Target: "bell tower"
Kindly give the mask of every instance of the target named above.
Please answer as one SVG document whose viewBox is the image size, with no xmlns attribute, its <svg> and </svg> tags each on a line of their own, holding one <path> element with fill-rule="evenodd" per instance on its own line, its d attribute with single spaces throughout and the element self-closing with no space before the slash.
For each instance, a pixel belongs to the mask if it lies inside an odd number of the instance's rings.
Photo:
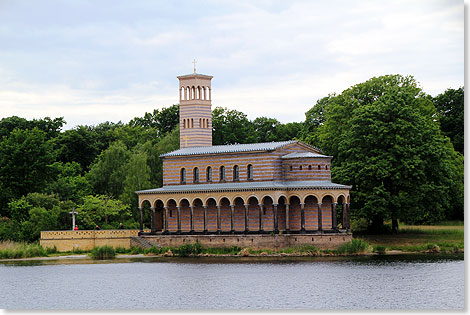
<svg viewBox="0 0 470 315">
<path fill-rule="evenodd" d="M 212 76 L 197 74 L 194 68 L 194 73 L 188 75 L 178 76 L 179 82 L 179 92 L 180 140 L 180 148 L 204 146 L 212 146 L 212 123 L 211 100 L 211 82 Z"/>
</svg>

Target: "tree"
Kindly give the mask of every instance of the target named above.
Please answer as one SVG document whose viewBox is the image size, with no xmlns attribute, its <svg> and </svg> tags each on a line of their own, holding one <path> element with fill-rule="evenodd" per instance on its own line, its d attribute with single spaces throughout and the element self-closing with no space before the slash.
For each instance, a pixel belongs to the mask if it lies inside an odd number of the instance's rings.
<svg viewBox="0 0 470 315">
<path fill-rule="evenodd" d="M 63 117 L 53 119 L 46 117 L 43 119 L 34 119 L 30 121 L 26 119 L 15 116 L 10 116 L 12 117 L 7 117 L 0 120 L 0 137 L 7 136 L 15 129 L 27 130 L 31 130 L 37 128 L 45 133 L 48 140 L 58 136 L 62 127 L 65 123 Z"/>
<path fill-rule="evenodd" d="M 143 117 L 136 117 L 129 122 L 129 126 L 135 127 L 138 126 L 148 129 L 152 128 L 158 130 L 158 136 L 161 137 L 170 132 L 177 126 L 179 126 L 179 105 L 173 105 L 167 108 L 164 107 L 160 110 L 156 109 L 151 113 L 147 113 L 147 111 Z"/>
<path fill-rule="evenodd" d="M 443 93 L 433 98 L 433 101 L 437 110 L 437 116 L 439 120 L 441 128 L 444 134 L 449 137 L 454 146 L 455 150 L 464 155 L 464 87 L 460 87 L 459 89 L 448 89 Z"/>
<path fill-rule="evenodd" d="M 118 141 L 110 145 L 109 148 L 102 152 L 94 163 L 91 165 L 90 170 L 86 175 L 86 177 L 93 187 L 95 193 L 117 197 L 121 195 L 123 191 L 125 175 L 126 174 L 124 166 L 126 165 L 130 156 L 130 152 L 122 142 Z"/>
<path fill-rule="evenodd" d="M 54 160 L 51 143 L 46 140 L 46 134 L 36 127 L 31 130 L 24 130 L 16 129 L 11 132 L 8 137 L 4 136 L 0 142 L 0 181 L 1 185 L 0 198 L 0 209 L 5 209 L 7 202 L 12 199 L 20 197 L 30 192 L 36 192 L 41 191 L 44 185 L 50 178 L 50 170 L 49 166 Z"/>
<path fill-rule="evenodd" d="M 306 116 L 305 122 L 303 123 L 302 128 L 300 132 L 300 138 L 307 143 L 314 145 L 318 142 L 318 135 L 317 131 L 319 127 L 323 125 L 325 121 L 325 111 L 331 101 L 336 95 L 332 93 L 327 96 L 319 100 L 318 100 L 314 106 L 306 112 L 305 116 Z"/>
<path fill-rule="evenodd" d="M 325 111 L 325 121 L 317 128 L 319 143 L 327 155 L 334 155 L 332 171 L 333 180 L 352 185 L 353 202 L 351 208 L 353 216 L 368 218 L 370 226 L 380 230 L 385 220 L 392 219 L 394 231 L 398 230 L 398 219 L 412 223 L 431 223 L 442 219 L 452 203 L 450 193 L 453 159 L 454 154 L 451 145 L 441 134 L 438 125 L 433 119 L 434 107 L 428 96 L 422 92 L 414 78 L 397 75 L 389 75 L 371 79 L 352 87 L 337 96 L 329 98 Z"/>
<path fill-rule="evenodd" d="M 120 200 L 116 200 L 104 195 L 99 195 L 93 196 L 85 196 L 83 204 L 78 207 L 77 223 L 81 226 L 82 229 L 94 229 L 95 225 L 99 225 L 105 228 L 117 228 L 119 223 L 130 219 L 131 214 L 129 205 L 123 204 Z"/>
<path fill-rule="evenodd" d="M 65 163 L 61 162 L 56 162 L 51 165 L 52 172 L 55 179 L 54 181 L 50 181 L 45 187 L 43 192 L 50 194 L 57 194 L 60 200 L 71 200 L 77 203 L 81 203 L 83 197 L 92 193 L 92 188 L 86 177 L 82 175 L 82 170 L 80 164 L 76 162 L 69 162 Z"/>
<path fill-rule="evenodd" d="M 243 143 L 250 143 L 256 141 L 253 139 L 247 142 L 248 137 L 253 134 L 253 126 L 252 126 L 244 113 L 234 110 L 229 110 L 226 108 L 216 107 L 212 112 L 213 140 L 213 145 L 221 145 Z"/>
<path fill-rule="evenodd" d="M 151 188 L 150 177 L 151 172 L 150 168 L 147 163 L 148 157 L 145 151 L 137 151 L 132 154 L 128 162 L 125 167 L 126 176 L 124 181 L 124 185 L 123 192 L 119 199 L 124 203 L 130 205 L 132 209 L 136 209 L 138 206 L 138 198 L 135 191 L 140 190 L 147 189 Z"/>
</svg>

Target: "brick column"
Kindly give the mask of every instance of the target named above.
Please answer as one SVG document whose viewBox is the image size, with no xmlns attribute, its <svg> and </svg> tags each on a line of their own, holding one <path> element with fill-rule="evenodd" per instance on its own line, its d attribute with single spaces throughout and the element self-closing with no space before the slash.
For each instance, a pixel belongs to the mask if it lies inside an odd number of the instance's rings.
<svg viewBox="0 0 470 315">
<path fill-rule="evenodd" d="M 322 231 L 323 230 L 322 225 L 322 203 L 318 203 L 318 231 Z"/>
<path fill-rule="evenodd" d="M 305 233 L 305 215 L 304 211 L 305 203 L 300 203 L 301 211 L 301 233 Z"/>
<path fill-rule="evenodd" d="M 286 233 L 289 233 L 290 229 L 289 214 L 289 204 L 285 204 L 286 210 Z"/>
<path fill-rule="evenodd" d="M 180 210 L 180 206 L 175 207 L 177 208 L 177 233 L 181 233 L 181 221 Z"/>
<path fill-rule="evenodd" d="M 263 205 L 261 204 L 257 205 L 259 206 L 259 230 L 260 232 L 263 231 Z"/>
<path fill-rule="evenodd" d="M 168 232 L 168 207 L 166 206 L 164 206 L 165 214 L 164 222 L 164 226 L 165 232 Z"/>
<path fill-rule="evenodd" d="M 217 233 L 220 233 L 221 229 L 221 206 L 219 205 L 217 205 Z"/>
<path fill-rule="evenodd" d="M 207 232 L 207 207 L 205 204 L 203 207 L 204 209 L 203 214 L 204 224 L 204 228 L 203 232 Z"/>
<path fill-rule="evenodd" d="M 273 204 L 273 211 L 274 219 L 273 217 L 274 231 L 276 233 L 278 233 L 278 217 L 277 210 L 278 204 Z"/>
<path fill-rule="evenodd" d="M 190 231 L 191 233 L 194 232 L 194 208 L 191 204 L 190 209 Z"/>
<path fill-rule="evenodd" d="M 243 205 L 245 206 L 245 232 L 248 232 L 249 231 L 248 224 L 248 209 L 249 205 L 247 204 Z"/>
<path fill-rule="evenodd" d="M 150 207 L 151 213 L 151 232 L 152 234 L 156 232 L 155 223 L 155 207 Z"/>
<path fill-rule="evenodd" d="M 230 205 L 231 209 L 231 231 L 233 234 L 234 230 L 234 207 L 235 207 L 234 205 Z"/>
<path fill-rule="evenodd" d="M 141 207 L 138 208 L 139 210 L 140 215 L 139 220 L 139 224 L 140 232 L 143 232 L 143 208 Z"/>
<path fill-rule="evenodd" d="M 337 212 L 336 208 L 337 204 L 335 201 L 333 204 L 332 202 L 332 230 L 336 231 L 337 229 Z"/>
</svg>

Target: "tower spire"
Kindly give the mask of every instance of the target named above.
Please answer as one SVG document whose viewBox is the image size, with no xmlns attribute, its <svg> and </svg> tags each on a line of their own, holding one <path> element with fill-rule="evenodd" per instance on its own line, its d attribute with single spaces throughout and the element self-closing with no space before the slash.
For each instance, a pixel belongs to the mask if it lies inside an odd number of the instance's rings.
<svg viewBox="0 0 470 315">
<path fill-rule="evenodd" d="M 196 74 L 196 64 L 197 62 L 194 58 L 192 62 L 194 66 L 194 74 Z"/>
</svg>

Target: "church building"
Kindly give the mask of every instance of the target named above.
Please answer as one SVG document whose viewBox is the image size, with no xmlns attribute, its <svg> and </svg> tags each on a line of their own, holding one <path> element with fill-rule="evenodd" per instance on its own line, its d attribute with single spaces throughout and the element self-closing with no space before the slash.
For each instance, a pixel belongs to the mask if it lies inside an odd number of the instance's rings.
<svg viewBox="0 0 470 315">
<path fill-rule="evenodd" d="M 194 73 L 179 77 L 180 149 L 161 155 L 163 162 L 163 187 L 154 189 L 137 191 L 139 199 L 141 235 L 188 235 L 303 234 L 321 235 L 326 234 L 349 234 L 350 225 L 349 210 L 351 186 L 331 182 L 331 156 L 324 155 L 320 149 L 296 140 L 277 142 L 212 146 L 211 76 Z M 151 233 L 143 233 L 143 211 L 145 203 L 151 206 Z"/>
</svg>

